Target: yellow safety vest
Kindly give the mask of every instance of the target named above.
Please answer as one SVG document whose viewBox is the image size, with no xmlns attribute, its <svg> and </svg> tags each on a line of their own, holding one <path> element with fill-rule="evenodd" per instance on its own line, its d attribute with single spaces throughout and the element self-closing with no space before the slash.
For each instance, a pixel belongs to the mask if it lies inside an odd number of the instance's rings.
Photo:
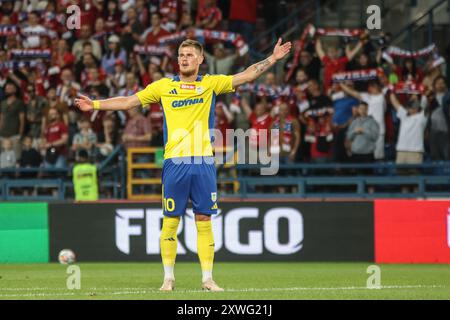
<svg viewBox="0 0 450 320">
<path fill-rule="evenodd" d="M 98 194 L 97 169 L 95 165 L 88 163 L 81 164 L 76 164 L 73 169 L 73 182 L 75 193 L 75 201 L 94 201 L 98 200 L 99 195 Z"/>
</svg>

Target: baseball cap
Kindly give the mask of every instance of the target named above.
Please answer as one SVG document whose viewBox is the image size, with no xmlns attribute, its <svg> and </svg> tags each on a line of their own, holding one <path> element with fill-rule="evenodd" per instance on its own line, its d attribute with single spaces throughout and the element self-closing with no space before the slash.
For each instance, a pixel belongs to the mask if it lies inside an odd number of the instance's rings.
<svg viewBox="0 0 450 320">
<path fill-rule="evenodd" d="M 120 42 L 120 38 L 116 35 L 114 34 L 110 36 L 109 35 L 108 42 L 113 43 L 118 43 Z"/>
</svg>

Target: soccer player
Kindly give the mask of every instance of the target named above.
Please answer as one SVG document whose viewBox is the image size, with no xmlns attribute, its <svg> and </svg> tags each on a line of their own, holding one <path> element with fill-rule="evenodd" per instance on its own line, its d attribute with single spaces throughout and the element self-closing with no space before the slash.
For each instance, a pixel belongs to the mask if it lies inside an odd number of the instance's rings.
<svg viewBox="0 0 450 320">
<path fill-rule="evenodd" d="M 82 94 L 75 101 L 76 106 L 83 111 L 98 110 L 127 110 L 137 106 L 158 103 L 162 105 L 164 116 L 164 160 L 162 173 L 163 223 L 160 239 L 161 253 L 165 277 L 160 291 L 172 291 L 175 286 L 174 267 L 177 249 L 177 230 L 181 216 L 185 213 L 189 199 L 191 199 L 197 228 L 197 249 L 202 271 L 202 288 L 209 291 L 224 291 L 213 280 L 212 275 L 214 252 L 214 241 L 210 216 L 217 213 L 217 196 L 216 173 L 211 142 L 210 129 L 214 129 L 214 115 L 215 99 L 217 95 L 233 92 L 237 86 L 253 81 L 277 62 L 288 54 L 291 48 L 291 42 L 282 43 L 281 37 L 274 48 L 272 55 L 262 61 L 252 65 L 242 72 L 234 75 L 198 75 L 199 69 L 204 59 L 202 44 L 193 40 L 186 40 L 179 45 L 178 54 L 179 74 L 171 78 L 163 78 L 150 84 L 144 89 L 131 96 L 116 97 L 103 100 L 92 100 Z"/>
</svg>

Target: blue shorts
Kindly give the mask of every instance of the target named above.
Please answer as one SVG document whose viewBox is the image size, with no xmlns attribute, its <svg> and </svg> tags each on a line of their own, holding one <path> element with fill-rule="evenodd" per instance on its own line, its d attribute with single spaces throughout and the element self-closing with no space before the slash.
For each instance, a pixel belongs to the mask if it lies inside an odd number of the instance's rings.
<svg viewBox="0 0 450 320">
<path fill-rule="evenodd" d="M 181 216 L 185 214 L 189 199 L 191 198 L 194 214 L 212 215 L 217 213 L 217 193 L 216 170 L 213 157 L 194 157 L 189 158 L 174 158 L 164 160 L 162 172 L 162 180 L 163 214 L 170 217 L 177 216 Z"/>
</svg>

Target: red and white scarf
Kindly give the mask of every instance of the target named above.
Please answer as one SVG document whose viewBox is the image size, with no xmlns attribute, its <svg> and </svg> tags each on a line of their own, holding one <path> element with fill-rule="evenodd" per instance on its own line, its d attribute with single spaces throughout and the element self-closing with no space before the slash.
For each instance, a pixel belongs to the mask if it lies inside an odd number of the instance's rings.
<svg viewBox="0 0 450 320">
<path fill-rule="evenodd" d="M 395 85 L 390 85 L 388 88 L 392 91 L 393 91 L 397 94 L 403 94 L 418 95 L 423 94 L 424 90 L 424 86 L 422 84 L 418 84 L 414 82 L 408 81 L 410 82 L 399 82 Z"/>
<path fill-rule="evenodd" d="M 171 54 L 169 48 L 166 46 L 162 46 L 146 45 L 142 46 L 138 45 L 134 45 L 134 52 L 135 52 L 139 54 L 156 55 L 162 56 L 163 55 L 170 56 Z"/>
<path fill-rule="evenodd" d="M 321 36 L 326 36 L 347 37 L 359 37 L 364 31 L 361 29 L 350 29 L 344 28 L 346 29 L 330 28 L 316 28 L 315 30 L 315 34 Z"/>
<path fill-rule="evenodd" d="M 3 24 L 1 25 L 0 26 L 0 36 L 2 36 L 17 35 L 19 32 L 18 27 L 15 25 L 7 25 Z"/>
<path fill-rule="evenodd" d="M 35 59 L 50 59 L 51 57 L 51 50 L 49 49 L 13 49 L 9 52 L 11 53 L 11 58 L 16 59 L 22 59 L 26 60 Z"/>
<path fill-rule="evenodd" d="M 333 74 L 332 79 L 335 83 L 346 81 L 365 81 L 378 78 L 383 71 L 381 69 L 377 68 L 371 68 L 373 69 L 368 69 L 356 70 L 352 71 L 340 72 Z"/>
<path fill-rule="evenodd" d="M 434 43 L 430 45 L 419 50 L 414 50 L 414 51 L 402 49 L 398 47 L 392 46 L 388 47 L 385 53 L 392 57 L 412 58 L 416 58 L 429 55 L 436 51 L 436 46 Z"/>
<path fill-rule="evenodd" d="M 161 37 L 158 40 L 160 44 L 168 44 L 181 41 L 186 38 L 193 38 L 191 37 L 199 38 L 203 38 L 206 40 L 218 40 L 223 41 L 230 42 L 237 47 L 238 51 L 241 56 L 245 55 L 249 50 L 248 46 L 245 42 L 240 34 L 224 31 L 220 31 L 200 29 L 193 29 L 189 30 L 186 30 L 179 32 L 174 33 L 170 35 Z"/>
</svg>

